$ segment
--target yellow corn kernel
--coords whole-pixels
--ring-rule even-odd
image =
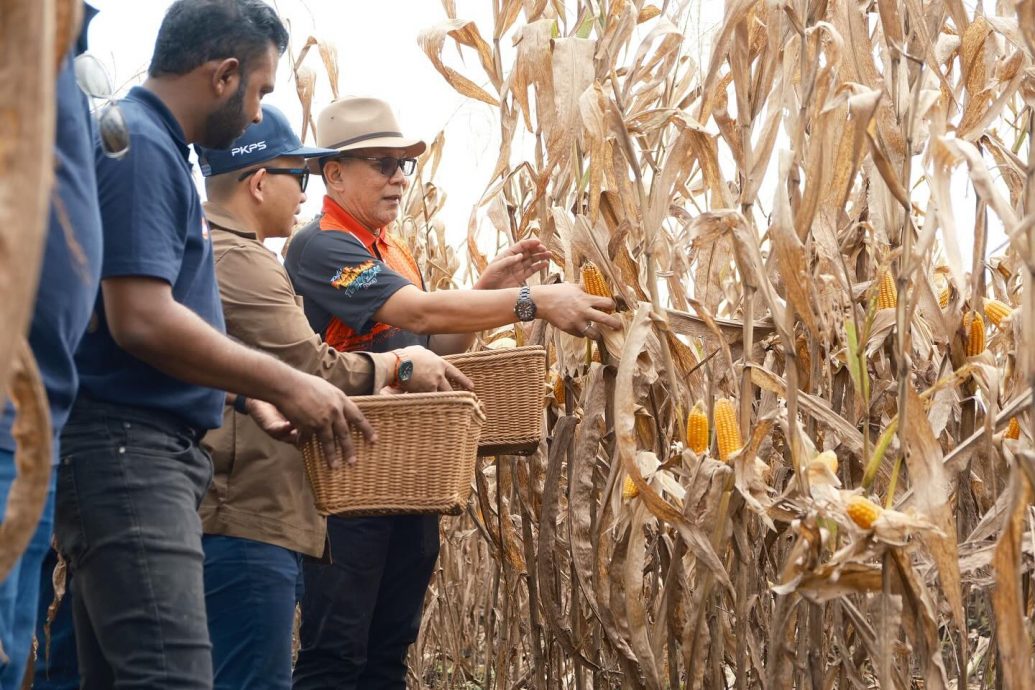
[[[729,399],[723,398],[716,402],[713,410],[719,459],[724,462],[728,462],[731,456],[741,449],[743,443],[733,403]]]
[[[848,499],[846,506],[846,513],[858,526],[864,529],[870,529],[883,511],[881,507],[863,496],[857,495]]]
[[[985,350],[985,335],[984,320],[980,313],[974,311],[969,319],[969,324],[967,325],[966,356],[971,357],[979,355]]]
[[[1007,316],[1012,313],[1012,308],[1005,303],[995,299],[986,299],[984,302],[984,312],[989,321],[999,328],[1002,320]]]
[[[1008,426],[1003,438],[1017,440],[1020,438],[1020,425],[1017,417],[1012,417],[1009,421]]]
[[[581,272],[582,286],[585,292],[597,296],[612,298],[613,295],[604,278],[599,268],[593,262],[589,261],[582,266]]]
[[[890,271],[886,271],[880,276],[879,290],[877,304],[878,309],[896,308],[897,304],[897,289],[895,285],[895,281]]]
[[[830,471],[832,473],[836,475],[838,467],[838,460],[835,452],[831,450],[827,450],[817,455],[813,460],[813,462],[817,462],[826,466]]]
[[[686,433],[688,447],[695,453],[700,455],[706,451],[709,445],[709,426],[706,412],[702,403],[698,400],[689,413],[687,420]]]
[[[551,372],[551,387],[554,400],[559,407],[563,407],[565,403],[565,383],[564,378],[560,376],[557,372]]]
[[[940,291],[939,296],[939,304],[940,308],[944,309],[948,306],[950,298],[950,288],[947,283],[946,286]]]
[[[629,500],[639,495],[639,490],[633,481],[631,477],[627,475],[624,480],[622,491],[622,498],[625,500]]]

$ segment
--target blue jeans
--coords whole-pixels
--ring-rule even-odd
[[[307,558],[304,562],[305,589],[302,603],[301,646],[294,673],[294,690],[406,690],[406,655],[409,646],[417,639],[424,596],[435,566],[439,549],[438,516],[403,515],[386,517],[328,518],[328,532],[333,563],[325,564]]]
[[[37,690],[76,690],[80,687],[73,625],[72,606],[74,582],[70,574],[66,570],[65,593],[55,612],[53,620],[47,628],[48,611],[54,599],[53,573],[57,563],[57,554],[53,549],[49,549],[44,559],[40,577],[36,635],[38,646],[32,689]]]
[[[281,547],[247,539],[217,535],[205,535],[203,539],[205,592],[216,690],[291,690],[292,638],[295,607],[301,593],[302,569],[300,554]]]
[[[54,494],[52,478],[41,519],[25,551],[0,585],[0,639],[7,662],[0,661],[0,688],[19,688],[26,670],[36,621],[41,565],[49,546],[53,526]],[[0,450],[0,507],[6,508],[8,494],[15,477],[14,455],[10,451]]]
[[[58,471],[54,535],[75,579],[73,610],[82,689],[117,687],[121,690],[150,688],[205,690],[212,688],[212,658],[205,609],[200,519],[196,511],[211,479],[211,460],[198,444],[200,434],[167,414],[92,401],[80,396],[62,435],[62,456]]]

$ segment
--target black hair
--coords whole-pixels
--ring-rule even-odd
[[[168,10],[160,27],[148,72],[151,77],[187,74],[208,61],[236,58],[241,62],[243,72],[251,59],[263,53],[272,44],[282,56],[288,45],[288,32],[273,8],[262,0],[176,0]]]

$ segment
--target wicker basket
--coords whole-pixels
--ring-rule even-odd
[[[454,355],[445,357],[473,381],[475,390],[485,409],[486,421],[479,443],[478,455],[493,455],[508,454],[527,455],[536,451],[543,436],[543,393],[546,365],[546,353],[543,347],[519,347]]]
[[[477,443],[485,418],[476,396],[469,391],[352,397],[379,435],[377,444],[368,444],[356,430],[352,433],[357,455],[356,466],[331,469],[326,463],[319,442],[312,436],[303,446],[303,454],[317,509],[322,515],[373,515],[435,513],[456,515],[463,511],[470,493],[475,469]]]

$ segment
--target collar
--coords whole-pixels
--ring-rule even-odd
[[[140,103],[151,110],[166,127],[181,153],[183,159],[189,163],[190,149],[183,130],[180,124],[166,105],[156,94],[140,86],[134,86],[125,97],[126,100],[132,100]]]
[[[233,233],[247,239],[258,240],[256,233],[246,230],[241,226],[240,222],[227,209],[212,202],[207,201],[203,203],[203,211],[206,219],[210,226]]]
[[[325,196],[323,206],[323,218],[321,222],[321,230],[330,230],[347,232],[360,241],[368,251],[373,253],[374,248],[382,249],[390,247],[387,241],[387,232],[385,227],[380,228],[377,235],[367,228],[333,199],[329,196]]]

